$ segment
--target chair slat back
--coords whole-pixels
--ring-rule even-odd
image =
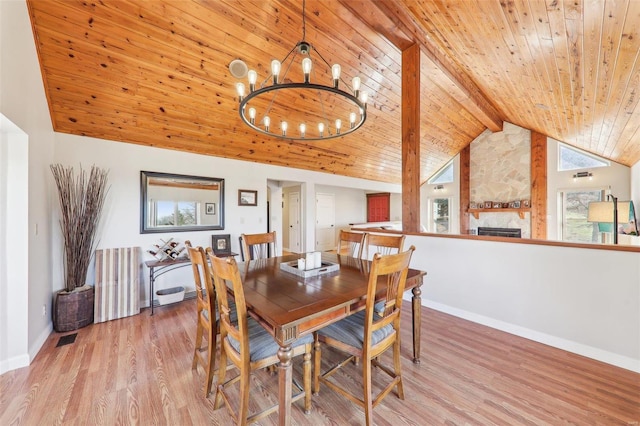
[[[385,235],[368,233],[367,236],[365,245],[366,249],[364,254],[366,259],[371,259],[375,253],[379,253],[384,256],[387,255],[400,253],[403,249],[405,237],[404,235]]]
[[[249,260],[262,259],[276,256],[276,235],[275,231],[267,233],[255,234],[241,234],[243,249],[244,260]]]
[[[381,328],[388,324],[393,323],[395,329],[399,325],[400,311],[402,303],[402,296],[405,286],[411,257],[415,247],[411,246],[407,251],[384,256],[376,253],[372,262],[369,277],[366,307],[366,315],[367,321],[365,325],[365,345],[370,342],[372,332]],[[378,318],[374,320],[375,302],[375,298],[378,286],[382,283],[386,284],[386,297],[385,308]]]
[[[359,232],[353,232],[349,231],[341,230],[337,250],[338,254],[353,257],[361,258],[367,233]]]
[[[209,272],[209,265],[207,261],[207,257],[205,251],[202,247],[193,247],[188,239],[185,243],[191,263],[193,273],[198,305],[198,312],[203,313],[202,309],[206,309],[210,318],[216,318],[210,315],[215,314],[216,295],[211,276]]]
[[[214,284],[218,295],[217,299],[220,316],[220,328],[221,344],[225,344],[226,351],[229,356],[237,359],[241,357],[243,361],[249,362],[249,342],[246,304],[241,276],[236,262],[233,257],[219,258],[214,255],[208,248],[207,253],[210,260]],[[233,289],[233,296],[237,317],[237,324],[232,323],[231,316],[230,298],[227,290],[229,287]],[[240,352],[239,354],[228,346],[226,339],[228,335],[240,343]]]

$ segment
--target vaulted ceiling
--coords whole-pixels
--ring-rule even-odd
[[[54,129],[59,132],[311,170],[400,184],[402,171],[401,87],[402,51],[415,42],[421,47],[420,98],[421,181],[426,179],[486,129],[499,131],[504,120],[629,166],[640,160],[640,108],[638,104],[640,85],[640,1],[479,0],[475,1],[385,0],[306,0],[306,38],[329,63],[340,62],[345,81],[359,74],[368,93],[368,117],[362,129],[349,136],[323,141],[287,141],[259,134],[241,123],[234,78],[227,67],[233,59],[242,59],[265,80],[271,59],[282,59],[302,37],[302,0],[116,1],[27,0]]]

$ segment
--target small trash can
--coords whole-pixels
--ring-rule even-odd
[[[181,286],[177,286],[179,287],[174,287],[160,290],[156,291],[157,298],[160,305],[165,305],[182,301],[184,298],[185,288]]]

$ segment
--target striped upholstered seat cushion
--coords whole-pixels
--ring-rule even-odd
[[[258,323],[253,318],[249,317],[248,320],[250,355],[250,361],[253,362],[275,355],[279,350],[279,346],[272,335],[267,332],[265,328]],[[292,348],[313,342],[313,335],[308,335],[299,339],[292,344]],[[240,343],[236,340],[229,336],[228,338],[231,345],[236,351],[240,352]]]
[[[318,331],[318,334],[326,336],[357,348],[363,348],[364,339],[365,311],[360,311],[341,320],[335,323],[325,327]],[[372,345],[375,345],[394,332],[392,325],[388,325],[372,333]],[[375,312],[374,314],[374,321],[379,317]]]

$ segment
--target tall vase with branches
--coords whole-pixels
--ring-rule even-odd
[[[61,214],[60,223],[64,244],[64,277],[66,293],[72,293],[77,289],[85,286],[88,269],[96,243],[96,235],[107,191],[108,170],[92,166],[88,174],[81,168],[77,174],[72,166],[67,167],[60,164],[54,164],[50,166],[57,187]],[[54,309],[54,325],[58,331],[66,331],[84,326],[93,321],[93,291],[86,310],[90,309],[91,322],[76,319],[77,312],[56,312],[60,308],[59,293],[56,297]],[[78,309],[78,301],[68,304],[74,309]],[[90,316],[88,312],[83,316]]]

